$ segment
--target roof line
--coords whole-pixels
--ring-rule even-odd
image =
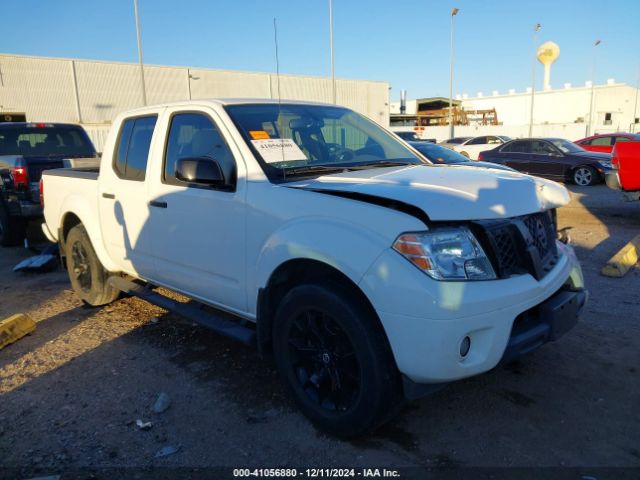
[[[31,55],[26,55],[0,52],[0,57],[11,57],[35,59],[70,61],[81,62],[90,62],[108,64],[113,64],[134,66],[138,66],[138,62],[129,62],[93,59],[60,57],[55,57]],[[191,66],[167,65],[161,65],[148,63],[144,63],[144,67],[202,70],[214,72],[228,72],[247,74],[262,75],[276,75],[275,72],[238,70],[229,70]],[[280,76],[287,77],[300,77],[324,79],[330,78],[319,75],[285,74],[280,73]],[[347,78],[336,78],[336,80],[349,81],[353,81],[390,84],[388,80],[363,80]]]

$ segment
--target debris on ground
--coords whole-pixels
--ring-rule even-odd
[[[180,450],[180,446],[174,447],[176,446],[165,446],[156,452],[155,457],[156,458],[158,458],[168,456],[176,453]]]
[[[153,407],[153,411],[156,413],[162,413],[168,409],[171,403],[169,395],[165,392],[161,392],[158,397]]]
[[[14,272],[22,272],[45,273],[55,270],[58,266],[58,244],[54,244],[46,247],[37,255],[27,258],[16,265],[13,269]]]
[[[17,314],[0,321],[0,349],[12,343],[29,334],[35,330],[36,325],[29,315],[23,314]]]
[[[140,419],[136,419],[136,424],[140,430],[146,430],[150,429],[153,425],[152,422],[145,422]]]

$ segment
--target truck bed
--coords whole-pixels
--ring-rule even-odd
[[[89,167],[85,168],[66,168],[54,169],[43,172],[43,175],[59,177],[74,178],[78,178],[92,180],[97,180],[99,175],[99,167]]]
[[[44,212],[45,221],[48,225],[61,226],[62,216],[71,211],[83,219],[87,228],[95,227],[97,221],[98,203],[98,187],[99,167],[90,168],[63,168],[44,171],[42,175],[43,190],[45,193]],[[56,229],[50,229],[51,236],[56,240],[58,233]]]

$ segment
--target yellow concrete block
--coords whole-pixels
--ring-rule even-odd
[[[622,277],[637,263],[640,256],[640,235],[638,235],[629,242],[612,257],[603,268],[601,272],[603,275],[613,277]]]
[[[27,314],[17,314],[0,321],[0,349],[16,341],[35,330],[36,324]]]

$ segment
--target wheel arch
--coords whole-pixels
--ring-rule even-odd
[[[65,256],[65,250],[66,240],[71,229],[78,225],[83,225],[86,230],[92,245],[102,265],[109,271],[119,271],[118,266],[113,263],[102,243],[102,237],[99,232],[100,226],[95,222],[85,222],[85,216],[73,211],[67,211],[61,216],[61,220],[58,232],[58,241],[60,245],[61,256]]]
[[[367,296],[357,284],[345,274],[333,266],[318,260],[303,258],[289,259],[278,266],[272,273],[264,288],[260,289],[258,294],[257,317],[257,326],[258,348],[261,355],[265,356],[271,353],[271,339],[275,314],[280,302],[292,286],[309,283],[332,285],[338,288],[343,292],[356,298],[368,312],[376,325],[384,335],[390,353],[391,349],[384,328],[371,302]]]

